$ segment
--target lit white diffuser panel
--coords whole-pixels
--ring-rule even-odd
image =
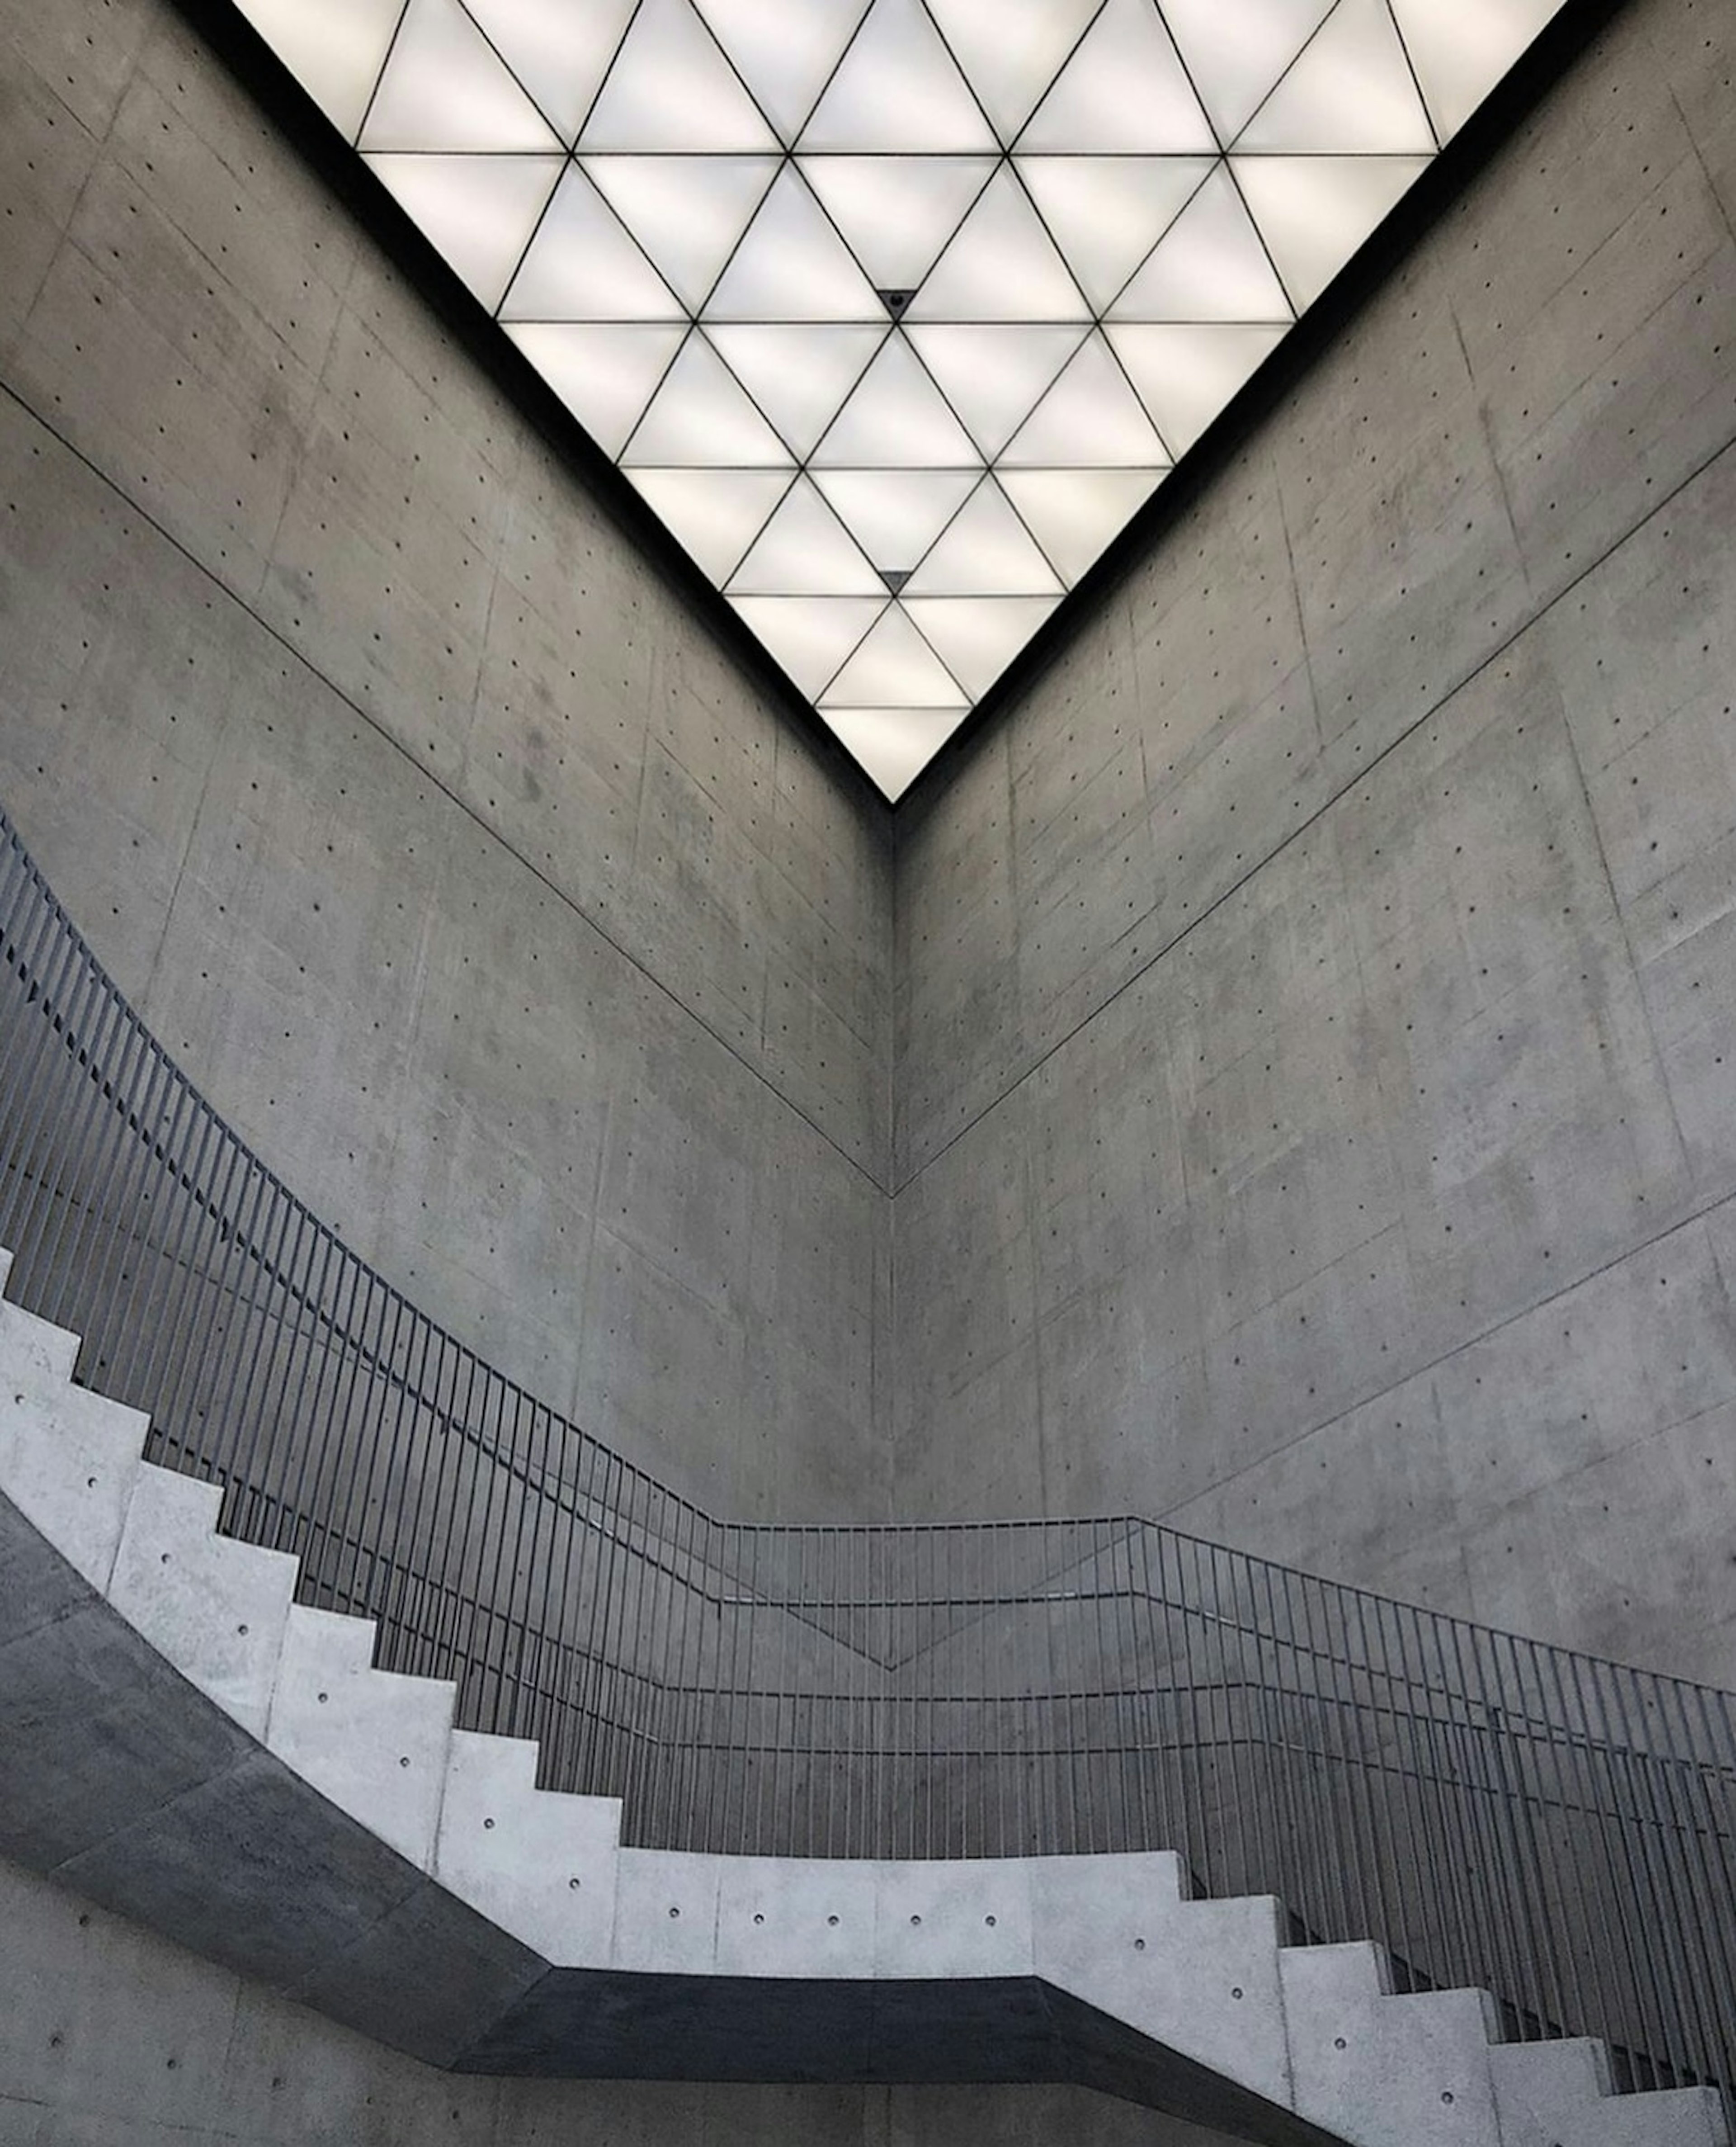
[[[823,713],[826,723],[888,798],[895,803],[963,720],[965,708],[828,708]]]
[[[889,798],[898,796],[1556,13],[1559,0],[236,0],[300,81]]]

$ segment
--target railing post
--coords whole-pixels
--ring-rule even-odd
[[[126,1399],[154,1414],[159,1450],[227,1486],[229,1527],[304,1557],[303,1587],[378,1621],[386,1661],[459,1679],[463,1719],[541,1739],[547,1784],[623,1795],[630,1839],[687,1848],[868,1856],[1173,1849],[1205,1887],[1278,1892],[1314,1938],[1384,1939],[1413,1983],[1486,1978],[1521,2034],[1602,2033],[1640,2084],[1736,2074],[1736,1737],[1728,1696],[1469,1626],[1126,1519],[802,1529],[727,1525],[699,1513],[507,1381],[413,1309],[296,1201],[173,1068],[95,963],[0,818],[0,1229],[25,1303],[76,1319]]]

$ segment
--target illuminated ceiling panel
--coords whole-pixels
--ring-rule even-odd
[[[897,797],[1557,11],[1561,0],[238,0],[237,3],[885,792]]]

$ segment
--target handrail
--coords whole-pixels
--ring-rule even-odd
[[[305,1599],[377,1619],[387,1667],[455,1679],[463,1726],[540,1739],[544,1785],[621,1796],[626,1839],[646,1845],[808,1855],[976,1856],[1175,1848],[1206,1891],[1278,1893],[1309,1940],[1383,1939],[1403,1987],[1488,1986],[1518,2034],[1603,2035],[1634,2087],[1736,2080],[1736,1702],[1729,1694],[1498,1632],[1307,1575],[1137,1519],[793,1526],[719,1522],[564,1419],[426,1319],[298,1203],[174,1068],[96,962],[0,811],[0,1230],[22,1302],[83,1336],[80,1376],[152,1415],[151,1458],[220,1484],[232,1533],[298,1555]]]

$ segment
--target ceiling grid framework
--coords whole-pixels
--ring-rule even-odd
[[[889,798],[898,797],[1555,13],[1562,0],[237,0],[246,15]]]

